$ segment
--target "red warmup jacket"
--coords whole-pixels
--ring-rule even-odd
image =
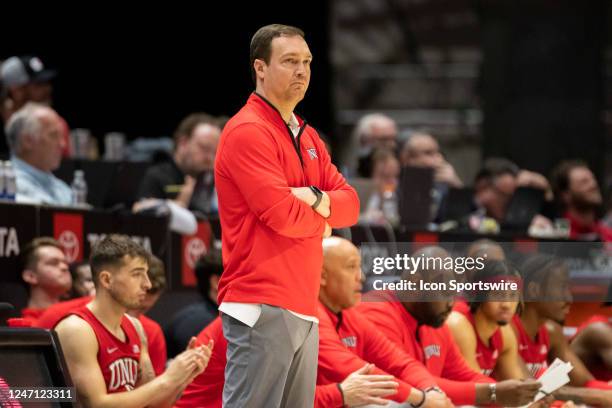
[[[197,336],[198,344],[208,344],[210,339],[214,340],[214,348],[206,370],[189,384],[182,394],[180,399],[175,403],[175,408],[190,408],[194,407],[205,408],[221,408],[224,382],[224,373],[226,362],[227,343],[223,335],[221,318],[218,317]],[[336,383],[316,386],[314,408],[339,408],[343,407],[342,397]]]
[[[140,315],[139,320],[147,337],[149,355],[156,375],[160,375],[164,372],[167,359],[167,352],[165,339],[162,329],[158,323],[144,315]],[[34,322],[34,327],[49,329],[53,329],[61,320],[87,304],[93,299],[91,296],[84,296],[55,304],[46,309],[42,315]]]
[[[438,385],[436,380],[423,365],[384,336],[377,327],[364,318],[362,314],[354,308],[345,310],[337,315],[320,303],[318,316],[319,322],[319,356],[317,384],[330,387],[320,391],[319,397],[321,401],[331,401],[327,406],[333,406],[332,402],[337,403],[337,398],[341,395],[329,385],[343,381],[348,375],[369,363],[376,364],[372,374],[390,374],[396,377],[399,383],[399,388],[397,393],[386,398],[401,402],[406,400],[413,386],[423,389]]]
[[[484,344],[477,332],[475,324],[474,317],[469,310],[466,312],[461,312],[469,322],[474,332],[476,340],[476,358],[483,374],[490,375],[494,370],[496,366],[498,358],[504,347],[503,336],[500,328],[497,329],[490,338],[489,345]]]
[[[475,405],[476,389],[476,383],[492,383],[494,380],[475,371],[469,367],[453,339],[448,326],[444,325],[440,328],[434,328],[430,326],[419,325],[412,315],[407,311],[392,292],[371,293],[357,307],[358,312],[376,326],[377,330],[413,357],[421,362],[435,378],[440,387],[452,401],[456,405]]]
[[[299,117],[300,134],[295,138],[277,110],[254,92],[245,105],[226,125],[221,136],[215,162],[215,183],[219,200],[219,211],[222,233],[224,272],[219,283],[218,303],[229,302],[261,303],[281,307],[298,313],[315,316],[322,261],[322,248],[321,241],[326,221],[333,228],[346,227],[356,223],[359,213],[359,201],[356,193],[332,163],[325,146],[314,129]],[[331,216],[325,220],[291,193],[290,187],[316,186],[330,196]]]

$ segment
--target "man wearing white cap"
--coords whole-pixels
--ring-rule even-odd
[[[3,85],[6,89],[6,96],[2,108],[2,117],[6,123],[11,115],[22,107],[28,102],[35,102],[47,105],[51,105],[52,89],[51,80],[56,76],[56,72],[45,68],[42,62],[38,57],[30,56],[23,56],[21,57],[13,56],[3,62],[0,69],[0,75]]]
[[[2,91],[0,97],[0,115],[4,124],[8,124],[10,117],[30,102],[48,106],[52,106],[52,95],[53,91],[52,82],[56,75],[56,70],[46,69],[40,58],[33,56],[12,56],[0,64],[0,79]],[[64,141],[64,146],[62,150],[62,155],[67,157],[70,153],[69,127],[65,120],[60,117],[61,134]],[[5,138],[1,133],[0,152],[7,150]]]

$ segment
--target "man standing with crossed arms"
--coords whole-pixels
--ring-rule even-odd
[[[219,309],[222,313],[223,333],[228,342],[223,399],[224,407],[312,407],[315,391],[318,345],[317,299],[322,261],[322,237],[330,235],[332,227],[347,227],[357,222],[359,210],[358,196],[336,169],[315,129],[293,111],[303,98],[309,84],[312,56],[300,28],[274,24],[260,28],[251,39],[250,56],[252,74],[256,87],[243,108],[227,123],[221,136],[215,166],[215,181],[218,191],[224,264],[224,273],[219,284]]]

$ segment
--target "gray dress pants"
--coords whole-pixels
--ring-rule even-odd
[[[223,408],[312,408],[314,403],[318,354],[318,325],[300,318],[281,308],[262,304],[261,316],[252,328],[227,314],[222,314],[222,321],[224,336],[227,341],[227,364],[225,370],[225,383],[223,393]]]

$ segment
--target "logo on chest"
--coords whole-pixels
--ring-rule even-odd
[[[130,357],[126,358],[121,358],[116,360],[109,365],[110,377],[110,381],[107,385],[109,391],[114,391],[120,389],[120,388],[127,391],[134,389],[136,385],[138,374],[138,361]]]
[[[434,356],[440,357],[441,353],[441,348],[438,344],[433,344],[428,346],[424,347],[424,351],[425,359],[429,359]]]
[[[535,378],[541,371],[545,370],[548,366],[546,362],[542,362],[544,363],[526,363],[526,365],[527,369],[530,374],[530,376]]]
[[[306,150],[309,156],[310,160],[318,159],[317,153],[315,148],[310,148]]]
[[[341,340],[345,346],[350,347],[356,347],[357,340],[356,336],[351,336],[343,338]]]

